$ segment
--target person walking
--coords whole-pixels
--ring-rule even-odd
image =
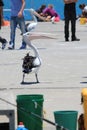
[[[23,13],[25,6],[25,0],[10,0],[11,2],[11,13],[10,28],[11,29],[10,36],[10,40],[9,44],[8,49],[14,49],[15,47],[15,34],[17,25],[19,25],[21,32],[23,35],[26,31],[25,30],[25,22]],[[25,49],[26,48],[26,44],[22,39],[22,47],[21,45],[20,49]]]
[[[4,4],[2,0],[0,0],[0,31],[1,29],[3,16],[3,8]],[[0,35],[0,41],[2,44],[2,49],[4,49],[6,47],[7,41],[4,37],[3,39]]]
[[[68,43],[69,39],[69,21],[71,21],[71,30],[72,36],[71,37],[71,41],[79,41],[81,40],[77,38],[75,32],[76,34],[76,2],[79,0],[64,0],[64,5],[65,3],[64,7],[64,11],[65,21],[64,31],[65,35],[65,41],[67,41]]]

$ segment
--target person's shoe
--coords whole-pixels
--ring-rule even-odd
[[[13,44],[9,44],[8,48],[9,50],[13,50],[14,48]]]
[[[72,41],[80,41],[80,39],[76,38],[72,38]]]
[[[22,45],[19,49],[21,50],[22,49],[26,49],[26,45]]]
[[[7,43],[8,43],[4,38],[4,41],[2,43],[2,49],[5,49]]]
[[[69,42],[69,39],[67,38],[66,37],[65,42]]]

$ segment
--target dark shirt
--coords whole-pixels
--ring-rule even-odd
[[[73,3],[69,3],[71,4],[65,4],[64,13],[64,14],[66,18],[67,20],[67,18],[71,20],[72,19],[74,19],[75,21],[76,17],[76,10],[75,5],[77,4]]]
[[[0,0],[0,6],[4,6],[4,4],[2,0]]]

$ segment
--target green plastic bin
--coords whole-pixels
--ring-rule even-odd
[[[59,126],[63,126],[63,127],[68,129],[69,130],[76,130],[77,128],[77,120],[78,112],[76,111],[72,111],[68,110],[70,111],[55,111],[54,114],[55,121]],[[60,128],[57,128],[55,129],[60,130]]]
[[[44,98],[43,100],[43,95],[18,95],[17,98],[17,109],[18,123],[21,121],[22,121],[27,129],[32,130],[42,130],[43,128],[43,123],[42,119],[39,118],[33,115],[33,113],[40,116],[41,118],[43,115],[42,116],[43,112],[43,104]]]

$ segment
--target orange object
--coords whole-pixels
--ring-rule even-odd
[[[10,22],[6,20],[3,20],[2,22],[2,26],[9,26],[10,24]]]

